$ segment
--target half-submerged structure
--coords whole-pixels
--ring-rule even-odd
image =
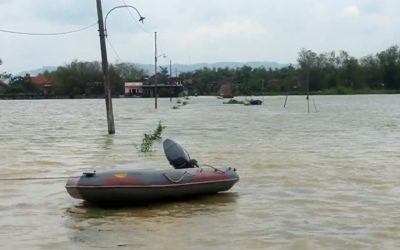
[[[233,98],[234,96],[233,94],[232,83],[226,81],[222,83],[219,90],[219,96],[223,97],[224,98]]]

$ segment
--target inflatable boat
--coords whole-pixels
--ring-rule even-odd
[[[165,153],[168,160],[175,169],[163,170],[113,170],[101,172],[87,172],[78,177],[70,177],[66,184],[67,191],[73,198],[82,199],[90,202],[99,203],[134,203],[146,201],[155,201],[173,199],[192,196],[216,193],[229,190],[239,179],[235,168],[231,167],[198,166],[197,161],[190,159],[189,154],[178,144],[167,138],[163,144]]]

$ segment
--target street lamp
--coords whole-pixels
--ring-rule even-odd
[[[97,5],[98,19],[100,39],[100,43],[102,60],[102,67],[104,78],[105,99],[106,105],[107,116],[108,130],[109,134],[115,134],[115,130],[113,112],[112,101],[111,86],[109,74],[109,70],[106,47],[105,38],[107,35],[107,19],[109,14],[114,10],[120,8],[126,8],[126,7],[135,9],[139,16],[139,21],[143,23],[144,18],[139,12],[136,8],[130,5],[125,5],[117,6],[111,9],[106,15],[105,20],[103,25],[103,17],[101,0],[96,0]]]
[[[106,35],[107,37],[106,30],[106,24],[108,15],[114,10],[119,8],[123,8],[127,7],[135,9],[138,14],[140,18],[139,21],[143,22],[144,18],[139,12],[136,8],[130,5],[125,5],[114,7],[107,13],[104,24],[103,22],[103,18],[102,5],[101,0],[96,0],[98,19],[99,30],[100,40],[101,55],[102,59],[102,66],[104,81],[105,97],[107,116],[108,130],[109,134],[115,134],[115,130],[113,112],[112,104],[111,87],[109,74],[108,67],[109,69],[108,63],[106,46],[105,39]]]
[[[146,18],[142,16],[138,10],[138,9],[131,5],[120,5],[122,6],[117,6],[113,8],[106,14],[105,21],[105,34],[107,37],[107,19],[109,14],[116,9],[123,8],[132,8],[136,11],[139,16],[139,20],[137,21],[144,23],[144,19]]]

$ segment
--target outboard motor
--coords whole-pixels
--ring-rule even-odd
[[[197,162],[196,160],[191,160],[189,155],[187,151],[181,146],[177,143],[171,140],[171,139],[167,139],[163,141],[163,146],[165,154],[169,162],[175,169],[190,168],[198,167]]]

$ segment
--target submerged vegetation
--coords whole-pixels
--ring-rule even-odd
[[[159,123],[157,127],[152,134],[144,134],[144,138],[142,139],[142,143],[140,148],[140,152],[145,153],[150,152],[155,141],[159,141],[162,139],[161,135],[163,131],[166,127],[161,124],[161,121],[159,121]]]
[[[242,104],[247,106],[248,105],[260,105],[264,102],[258,99],[254,99],[250,98],[252,99],[246,99],[242,101],[243,100],[230,99],[229,101],[225,102],[222,103],[224,104]]]
[[[222,103],[224,104],[244,104],[244,101],[240,101],[235,99],[230,99],[229,101],[225,102]]]

